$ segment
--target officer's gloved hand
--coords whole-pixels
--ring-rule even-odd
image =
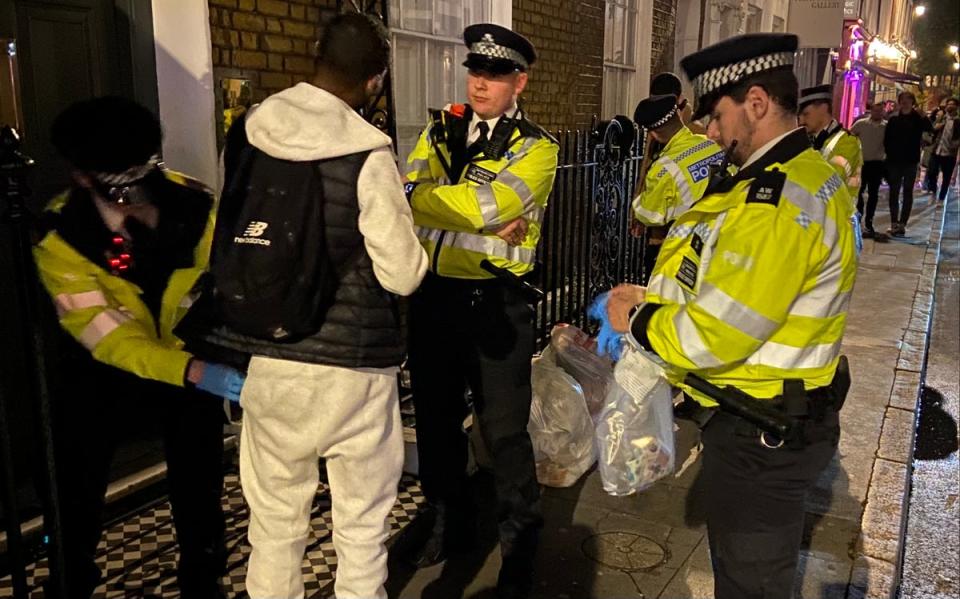
[[[235,403],[240,403],[240,396],[245,380],[245,374],[231,367],[219,364],[209,363],[203,363],[200,378],[195,384],[196,388],[221,397]]]

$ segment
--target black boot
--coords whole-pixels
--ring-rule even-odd
[[[423,507],[414,521],[403,532],[397,542],[397,550],[409,564],[417,568],[429,567],[445,561],[448,555],[455,555],[469,552],[476,547],[476,524],[474,511],[466,506],[451,507],[448,503],[434,503]]]
[[[532,591],[534,562],[540,532],[536,529],[528,529],[520,534],[515,540],[508,541],[501,540],[502,563],[497,582],[497,599],[526,599]]]

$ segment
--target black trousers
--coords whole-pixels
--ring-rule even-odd
[[[703,429],[704,458],[702,475],[707,503],[707,529],[715,580],[715,599],[784,599],[792,596],[804,521],[806,493],[832,458],[839,440],[839,422],[837,412],[829,410],[822,422],[815,425],[819,439],[801,450],[764,448],[756,434],[745,436],[742,420],[719,411]]]
[[[226,555],[224,538],[225,526],[221,505],[223,481],[223,401],[209,394],[144,380],[114,368],[93,361],[86,356],[65,367],[62,378],[69,386],[62,386],[55,398],[54,428],[67,583],[70,599],[86,599],[100,582],[101,574],[95,563],[96,549],[102,533],[105,493],[109,480],[110,464],[120,437],[143,437],[148,430],[162,433],[168,470],[167,481],[180,557],[178,564],[178,581],[183,599],[201,599],[219,597],[219,580],[225,571]]]
[[[957,161],[957,156],[941,156],[934,154],[930,158],[928,170],[930,183],[929,188],[931,195],[936,196],[939,185],[939,200],[945,200],[948,192],[950,183]],[[942,173],[942,184],[939,184],[939,177]]]
[[[533,310],[517,292],[498,281],[468,281],[428,275],[419,291],[412,297],[410,319],[410,369],[415,410],[420,476],[424,492],[429,501],[447,503],[451,509],[471,509],[466,473],[468,439],[462,425],[467,412],[464,397],[468,385],[483,438],[492,455],[498,503],[499,534],[504,549],[531,536],[542,526],[539,487],[536,478],[532,446],[527,429],[531,400],[531,359],[534,349]]]
[[[889,204],[891,224],[899,224],[905,227],[909,219],[913,202],[913,191],[917,173],[917,163],[902,163],[886,162],[886,174],[889,185]],[[903,193],[902,208],[899,199],[901,188]]]
[[[873,230],[873,221],[877,206],[879,197],[879,190],[882,180],[885,175],[884,161],[876,160],[878,161],[865,161],[863,165],[861,174],[862,180],[858,196],[858,203],[857,208],[860,213],[864,215],[864,221],[865,227],[869,230]],[[866,211],[864,211],[864,192],[867,192]]]

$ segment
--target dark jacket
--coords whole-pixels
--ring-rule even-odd
[[[893,114],[887,122],[884,140],[884,144],[887,162],[898,164],[915,164],[920,162],[922,139],[923,133],[932,133],[933,129],[930,120],[914,110],[911,114],[904,115],[899,112]]]

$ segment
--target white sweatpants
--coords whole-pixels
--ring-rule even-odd
[[[248,537],[252,547],[246,578],[246,589],[252,599],[299,599],[305,596],[301,566],[308,537],[311,507],[318,485],[318,457],[326,458],[332,500],[333,542],[337,555],[335,590],[337,599],[385,599],[387,519],[395,500],[403,462],[403,446],[395,369],[350,369],[256,357],[252,358],[240,401],[244,411],[240,450],[240,472],[243,492],[251,513]]]

